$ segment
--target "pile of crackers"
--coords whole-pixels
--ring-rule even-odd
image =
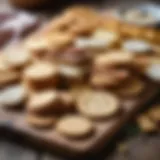
[[[147,133],[159,132],[160,126],[159,128],[160,116],[160,106],[158,105],[154,105],[156,106],[152,106],[152,108],[138,116],[137,121],[138,124],[140,129],[144,132]]]
[[[48,23],[41,29],[20,43],[11,46],[3,50],[0,56],[0,83],[1,89],[0,98],[0,102],[4,109],[9,109],[24,108],[26,122],[32,127],[43,129],[47,128],[51,129],[55,128],[56,131],[63,136],[75,138],[85,137],[94,133],[96,130],[93,121],[106,121],[122,112],[121,101],[121,97],[126,98],[132,98],[138,96],[144,92],[147,84],[145,80],[149,78],[156,81],[160,80],[160,73],[156,74],[160,67],[160,53],[158,45],[158,36],[153,29],[154,34],[153,39],[151,32],[146,34],[151,36],[143,36],[141,27],[136,27],[136,33],[128,24],[128,29],[124,29],[124,25],[120,24],[117,20],[103,15],[92,8],[81,6],[78,6],[67,9]]]

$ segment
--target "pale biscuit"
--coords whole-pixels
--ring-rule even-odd
[[[88,117],[96,119],[101,119],[111,117],[115,115],[120,109],[120,103],[118,98],[114,95],[108,92],[98,91],[85,91],[87,92],[82,92],[80,96],[78,97],[77,102],[77,108],[80,113]]]
[[[92,37],[99,40],[103,39],[107,41],[106,46],[108,47],[106,48],[115,47],[119,44],[117,43],[120,43],[120,35],[118,33],[102,29],[98,29],[93,33]]]
[[[58,79],[58,71],[57,67],[49,63],[45,63],[46,62],[42,63],[36,63],[32,65],[27,68],[26,69],[24,72],[23,78],[25,82],[29,87],[30,88],[34,88],[35,90],[38,89],[48,88],[52,87],[52,88],[56,86]]]
[[[37,37],[35,38],[33,37],[32,39],[32,37],[26,41],[25,44],[26,49],[28,50],[33,57],[33,58],[38,59],[40,59],[44,57],[47,52],[49,51],[49,47],[50,48],[48,39],[44,38],[42,39],[38,37],[37,39]]]
[[[23,86],[17,85],[13,85],[15,86],[11,86],[1,91],[0,96],[0,102],[3,107],[11,108],[20,107],[20,105],[22,105],[25,101],[27,97],[27,94]]]
[[[28,49],[35,59],[41,59],[45,57],[46,55],[51,59],[53,59],[53,55],[52,53],[62,52],[60,51],[64,49],[73,43],[74,37],[71,35],[67,33],[55,32],[50,32],[48,33],[43,35],[43,34],[36,37],[30,38],[27,42],[26,40],[25,47]],[[41,36],[43,36],[43,39],[41,39]]]
[[[95,50],[103,50],[107,48],[108,48],[108,42],[109,40],[107,39],[95,37],[91,37],[93,38],[79,38],[75,40],[75,44],[74,45],[76,48],[89,50],[93,51],[92,50],[94,51]]]
[[[92,86],[96,87],[97,88],[104,88],[117,86],[119,83],[119,81],[112,76],[108,75],[104,74],[106,73],[102,74],[97,73],[93,75],[92,76],[90,82]]]
[[[94,71],[94,72],[91,76],[90,82],[93,86],[103,88],[110,87],[114,87],[120,84],[124,81],[129,78],[130,74],[128,70],[122,69],[108,69],[104,70],[100,69],[103,71],[96,70],[98,71]]]
[[[59,104],[59,97],[57,92],[56,91],[48,90],[49,91],[44,91],[33,94],[30,96],[26,105],[27,107],[27,111],[31,113],[39,114],[43,113],[41,114],[49,113],[57,111],[57,108]]]
[[[5,71],[9,69],[9,67],[5,60],[4,55],[5,55],[3,51],[1,54],[0,52],[0,71]]]
[[[56,51],[54,52],[59,51],[60,51],[60,50],[65,48],[70,45],[71,45],[74,39],[74,37],[72,35],[64,33],[54,32],[56,33],[50,33],[47,38],[49,42],[51,52],[52,51]]]
[[[83,81],[85,76],[85,70],[82,68],[76,66],[66,65],[60,65],[59,67],[60,75],[66,80],[68,80],[66,81],[70,84],[76,83],[79,83]]]
[[[100,55],[95,57],[94,62],[95,67],[107,67],[123,65],[131,65],[133,60],[133,55],[127,52],[117,51],[110,51],[112,52],[108,52],[105,54]]]
[[[152,46],[148,43],[146,41],[140,40],[136,39],[138,40],[133,39],[133,40],[131,39],[126,41],[125,41],[122,46],[124,50],[129,51],[131,55],[132,54],[139,55],[143,54],[141,55],[145,54],[152,53]]]
[[[27,65],[28,65],[31,59],[30,53],[28,52],[29,51],[22,46],[18,45],[16,46],[12,46],[7,48],[4,52],[4,60],[9,68],[14,69],[21,69]]]
[[[87,119],[81,116],[75,115],[69,115],[62,117],[57,123],[56,127],[56,131],[63,135],[67,137],[74,138],[80,138],[85,137],[92,133],[93,129],[93,126],[91,122]]]
[[[52,128],[56,122],[56,118],[53,116],[47,116],[37,115],[31,114],[27,114],[26,116],[28,124],[33,127],[42,129],[43,128]]]

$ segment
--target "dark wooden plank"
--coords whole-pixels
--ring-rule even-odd
[[[50,154],[45,154],[41,156],[41,160],[67,160],[65,159],[60,157]]]
[[[1,142],[0,140],[0,160],[38,160],[38,154],[35,152],[27,148],[14,143],[2,140]]]

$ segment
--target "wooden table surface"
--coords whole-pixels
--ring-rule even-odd
[[[54,153],[50,153],[43,150],[43,151],[39,149],[31,147],[27,143],[23,143],[23,140],[18,137],[14,138],[16,137],[10,133],[4,131],[0,131],[1,136],[0,137],[0,160],[67,160],[64,158],[59,156]],[[14,9],[8,4],[8,0],[0,0],[0,10],[1,12],[10,10]],[[111,158],[106,158],[107,154],[107,151],[103,151],[103,152],[98,158],[96,157],[92,158],[92,160],[96,159],[99,160],[105,159],[109,160]],[[112,1],[111,3],[108,4],[112,4]],[[116,160],[121,160],[119,159],[118,159]],[[154,160],[153,158],[152,160]]]

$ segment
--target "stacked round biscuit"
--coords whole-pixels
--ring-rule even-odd
[[[0,58],[0,85],[2,89],[0,96],[0,103],[7,109],[16,108],[20,106],[25,106],[26,119],[29,125],[39,128],[52,128],[55,126],[57,132],[68,137],[78,138],[87,136],[97,130],[93,122],[99,120],[107,120],[121,114],[122,109],[119,97],[132,98],[141,94],[145,87],[145,83],[144,78],[146,75],[153,79],[158,80],[158,76],[154,75],[158,67],[157,66],[159,55],[154,45],[143,40],[132,38],[124,38],[118,30],[114,31],[108,30],[104,24],[106,19],[98,13],[92,9],[84,7],[74,7],[67,10],[59,16],[55,18],[45,27],[35,34],[27,38],[23,43],[18,46],[11,47],[3,51]]]

